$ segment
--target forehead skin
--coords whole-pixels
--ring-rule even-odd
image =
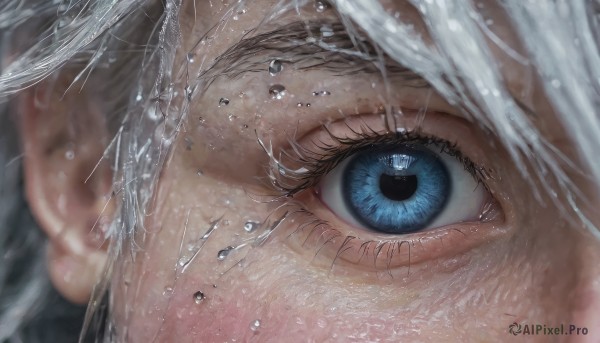
[[[399,80],[393,80],[390,94],[377,74],[335,76],[321,70],[296,70],[288,64],[278,76],[268,75],[266,62],[264,72],[247,73],[233,79],[219,78],[193,99],[187,125],[161,178],[157,207],[149,216],[144,248],[134,260],[124,259],[117,268],[114,289],[115,316],[120,337],[134,342],[161,341],[198,342],[207,341],[451,341],[506,341],[508,325],[514,321],[574,324],[591,328],[598,317],[589,316],[591,304],[598,304],[597,287],[590,286],[598,275],[596,243],[584,237],[551,206],[541,207],[531,193],[522,191],[530,187],[500,149],[494,148],[485,134],[463,119],[464,115],[429,89],[408,87]],[[360,114],[378,131],[386,130],[379,116],[387,102],[406,109],[407,114],[426,105],[433,114],[424,118],[428,132],[454,141],[483,165],[489,163],[504,178],[494,181],[494,195],[503,205],[507,222],[488,229],[492,234],[485,244],[475,245],[451,258],[416,264],[410,275],[396,273],[392,279],[347,266],[330,269],[331,259],[316,257],[315,251],[287,241],[288,228],[258,248],[232,252],[226,260],[217,260],[218,251],[244,241],[243,224],[249,220],[264,221],[274,207],[253,201],[254,191],[265,190],[255,178],[265,174],[266,155],[257,142],[258,135],[278,146],[285,145],[289,136],[304,137],[322,124]],[[219,21],[238,10],[220,1],[185,2],[181,16],[183,44],[176,61],[185,61],[189,52],[197,57],[186,68],[191,80],[212,61],[237,42],[275,8],[276,1],[250,1],[236,20]],[[492,46],[511,91],[518,96],[529,81],[521,78],[528,73]],[[523,94],[523,101],[542,114],[549,139],[559,142],[564,139],[558,127],[544,117],[552,112],[540,91]],[[183,273],[179,262],[194,250],[189,250],[220,217],[218,226]],[[268,89],[275,84],[284,85],[288,93],[281,99],[273,99]],[[498,34],[509,40],[510,31],[498,15]],[[306,18],[312,16],[320,20],[332,14],[318,14],[310,8],[301,11]],[[276,19],[279,25],[299,19],[291,12]],[[445,242],[463,246],[468,239],[458,236]],[[313,96],[314,91],[329,90],[329,96]],[[200,291],[207,297],[198,303],[193,296]],[[199,39],[217,25],[203,45]],[[221,97],[231,100],[227,106],[218,106]],[[249,328],[258,318],[261,324],[257,331]],[[405,126],[415,126],[409,114]],[[572,149],[566,143],[559,148],[565,151]],[[469,233],[483,232],[475,226]],[[416,256],[424,252],[416,247]]]

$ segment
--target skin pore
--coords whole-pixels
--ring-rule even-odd
[[[238,44],[245,34],[259,26],[257,34],[291,32],[297,23],[309,19],[325,39],[339,24],[332,10],[316,11],[312,6],[279,16],[274,23],[260,24],[272,8],[274,1],[254,0],[241,11],[220,1],[186,2],[180,15],[183,39],[176,61],[189,61],[180,71],[183,81],[193,85],[199,73],[209,81],[198,86],[171,158],[161,175],[153,208],[147,211],[146,227],[138,232],[134,240],[142,246],[116,263],[111,288],[118,341],[144,342],[337,341],[501,341],[509,339],[508,326],[515,321],[551,326],[572,324],[590,329],[589,335],[558,337],[567,341],[595,342],[597,324],[600,319],[599,244],[574,221],[569,221],[543,191],[539,197],[531,190],[540,182],[522,177],[531,165],[515,165],[492,132],[455,107],[445,102],[434,90],[392,62],[385,80],[371,63],[319,63],[317,50],[288,51],[269,41],[261,51],[250,50],[264,41],[242,46]],[[288,197],[270,184],[269,172],[280,182],[295,182],[270,165],[270,147],[278,159],[282,150],[294,156],[294,146],[319,151],[325,144],[340,145],[332,136],[361,139],[360,134],[370,132],[370,136],[389,136],[390,127],[399,132],[411,132],[448,141],[475,166],[489,212],[446,225],[404,235],[382,234],[350,224],[321,200],[324,182],[311,179],[310,187]],[[546,139],[567,156],[575,155],[537,81],[531,81],[531,71],[492,46],[509,90],[535,114],[531,117]],[[497,29],[493,31],[511,46],[519,46],[505,18],[489,9]],[[415,29],[426,33],[415,12],[407,6],[386,4],[409,18],[414,15]],[[580,189],[587,190],[585,176],[571,175]],[[269,62],[279,59],[284,67],[269,72]],[[392,126],[385,109],[398,113]],[[311,37],[295,33],[297,41],[310,42]],[[294,170],[303,166],[300,162],[287,161]],[[533,340],[547,341],[548,337],[534,335]],[[592,203],[598,203],[593,194],[585,194]],[[207,71],[216,59],[221,61]]]

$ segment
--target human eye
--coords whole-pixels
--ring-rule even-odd
[[[380,115],[356,116],[326,125],[299,139],[278,163],[278,185],[287,185],[287,194],[299,202],[314,218],[311,225],[301,225],[290,235],[299,237],[293,245],[307,247],[313,245],[315,256],[322,255],[332,259],[331,266],[341,264],[388,270],[406,268],[428,261],[448,259],[467,252],[505,232],[503,208],[493,195],[495,184],[492,170],[485,166],[485,154],[476,147],[477,138],[469,137],[469,125],[442,113],[426,113],[429,119],[418,125],[409,125],[391,130],[381,125]],[[409,109],[407,116],[413,115]]]
[[[353,226],[379,233],[394,234],[408,234],[460,222],[477,220],[487,195],[485,188],[479,185],[480,181],[474,173],[479,170],[468,158],[461,157],[460,153],[450,142],[430,137],[402,133],[397,135],[369,136],[363,138],[367,142],[371,140],[380,141],[357,149],[351,145],[347,148],[353,153],[344,159],[322,179],[317,187],[322,202],[342,220]],[[362,146],[364,142],[357,141],[351,144]]]

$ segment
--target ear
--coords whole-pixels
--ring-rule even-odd
[[[17,102],[24,157],[25,184],[27,199],[36,220],[49,237],[48,266],[50,277],[57,290],[67,299],[76,303],[84,303],[88,301],[93,287],[102,273],[107,258],[105,236],[107,219],[113,214],[113,205],[110,201],[112,177],[108,162],[101,160],[107,141],[106,116],[85,93],[74,91],[64,94],[65,85],[45,82],[26,92]]]

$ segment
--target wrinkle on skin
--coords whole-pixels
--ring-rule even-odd
[[[392,95],[386,99],[383,81],[375,74],[336,76],[319,70],[299,71],[288,66],[277,76],[269,76],[266,63],[263,73],[245,74],[233,80],[219,78],[197,99],[170,162],[161,176],[158,206],[149,218],[144,248],[134,262],[122,261],[121,269],[132,269],[127,288],[118,273],[114,282],[117,331],[131,341],[172,341],[175,336],[179,342],[217,341],[413,341],[500,341],[509,339],[508,325],[514,322],[587,325],[593,335],[592,319],[598,316],[592,306],[581,306],[585,301],[598,302],[598,270],[591,261],[598,261],[598,242],[592,241],[570,222],[561,219],[561,212],[549,204],[542,207],[528,190],[531,185],[520,177],[519,166],[512,165],[503,149],[493,146],[492,138],[472,124],[472,140],[478,144],[501,179],[492,181],[491,192],[502,203],[509,234],[495,236],[488,242],[455,256],[422,262],[412,267],[410,275],[403,269],[393,271],[393,279],[385,273],[361,270],[350,265],[336,265],[330,271],[326,266],[332,263],[326,254],[315,255],[315,247],[298,248],[303,236],[287,238],[300,223],[286,220],[265,244],[255,248],[249,244],[232,252],[222,262],[217,259],[219,251],[229,246],[237,246],[256,236],[242,230],[247,220],[264,221],[277,205],[253,201],[252,195],[268,193],[270,189],[256,177],[266,177],[264,170],[268,160],[257,142],[257,133],[269,139],[280,149],[295,132],[299,137],[324,123],[353,115],[380,113],[386,102],[416,109],[426,104],[430,110],[447,113],[449,117],[464,117],[431,90],[406,87],[392,82]],[[238,20],[226,22],[228,28],[213,39],[205,57],[209,62],[239,40],[243,30],[254,28],[274,2],[256,0]],[[187,47],[230,9],[204,2],[196,4],[196,26],[189,24],[190,17],[182,17],[184,28],[195,27],[184,40]],[[222,216],[222,220],[184,272],[179,264],[189,244],[197,242],[213,222]],[[288,94],[281,100],[271,99],[267,89],[275,83],[285,85]],[[312,96],[315,90],[330,90],[331,94],[324,97]],[[560,134],[560,128],[550,119],[548,130]],[[198,304],[193,295],[200,290],[206,299]],[[218,107],[221,96],[230,99],[229,105]],[[261,324],[257,331],[251,330],[250,326],[257,318]],[[534,100],[542,109],[547,101],[541,97]],[[548,337],[532,335],[533,340],[546,341]],[[311,107],[297,107],[298,102],[311,103]],[[507,81],[519,84],[518,74]],[[349,230],[336,222],[339,230]],[[586,340],[591,337],[565,337]]]

